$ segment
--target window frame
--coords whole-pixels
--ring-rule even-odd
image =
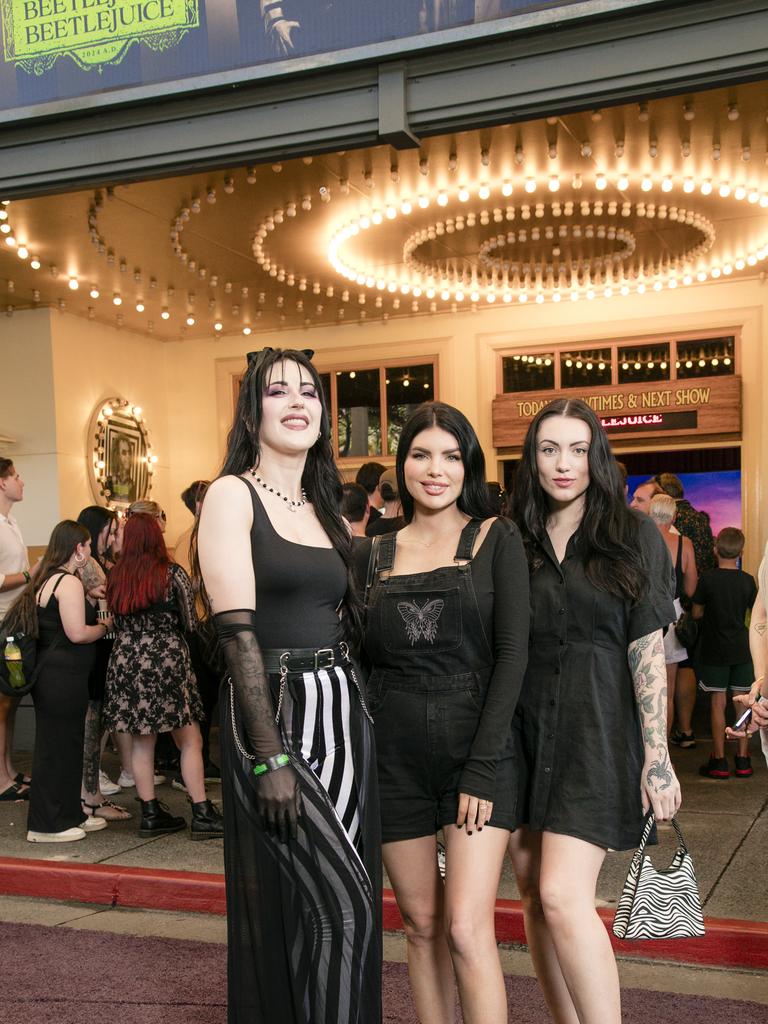
[[[694,341],[704,341],[724,337],[734,337],[733,375],[739,376],[741,365],[741,328],[734,326],[700,330],[677,331],[629,336],[618,338],[612,335],[610,339],[589,338],[584,340],[573,340],[569,342],[515,346],[502,348],[497,351],[496,395],[518,393],[503,391],[503,359],[522,354],[533,356],[554,354],[555,360],[554,387],[538,393],[558,393],[565,390],[574,392],[573,388],[563,389],[561,374],[561,354],[583,349],[611,348],[611,383],[594,387],[617,387],[630,388],[635,385],[619,383],[619,350],[634,345],[641,346],[668,343],[670,347],[670,383],[682,378],[678,378],[676,363],[679,344]],[[691,381],[698,378],[684,378]]]

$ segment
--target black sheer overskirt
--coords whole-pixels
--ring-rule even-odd
[[[319,782],[318,764],[311,766],[301,757],[301,699],[289,700],[290,724],[282,733],[302,790],[298,838],[285,844],[265,832],[254,800],[258,781],[252,774],[252,763],[239,750],[233,738],[230,685],[225,681],[220,697],[225,838],[224,848],[228,927],[228,1024],[379,1024],[381,1017],[381,863],[380,826],[373,735],[354,686],[346,678],[353,666],[334,669],[334,678],[347,688],[343,709],[333,707],[333,718],[348,714],[348,737],[357,803],[355,841],[351,840],[328,792]],[[246,746],[242,724],[235,704],[235,720],[240,743]],[[301,676],[290,680],[291,697],[303,686]],[[322,673],[305,673],[306,683],[318,682]],[[277,678],[270,680],[275,697]]]

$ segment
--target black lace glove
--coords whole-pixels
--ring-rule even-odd
[[[275,720],[268,678],[265,672],[255,629],[255,613],[251,610],[239,609],[214,615],[217,632],[241,715],[246,744],[255,756],[255,765],[284,752],[282,737]],[[279,837],[283,843],[297,836],[297,821],[300,811],[298,777],[294,769],[290,764],[254,777],[257,790],[257,803],[266,831]]]

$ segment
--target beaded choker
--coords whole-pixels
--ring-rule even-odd
[[[277,489],[268,485],[257,473],[255,467],[248,470],[257,484],[270,493],[283,500],[291,511],[295,511],[307,504],[308,499],[305,491],[303,487],[301,489],[301,499],[297,501],[289,498],[288,496],[284,495]]]

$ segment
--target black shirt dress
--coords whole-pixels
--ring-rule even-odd
[[[563,563],[559,563],[548,537],[541,551],[542,563],[531,572],[531,621],[528,665],[513,724],[527,777],[522,779],[521,821],[533,830],[544,830],[575,837],[605,848],[620,850],[637,846],[643,827],[641,780],[644,752],[640,720],[628,658],[628,644],[669,624],[674,618],[674,573],[668,549],[654,523],[638,512],[638,544],[650,579],[646,596],[636,604],[595,588],[586,575],[582,544],[578,530],[568,543]]]

